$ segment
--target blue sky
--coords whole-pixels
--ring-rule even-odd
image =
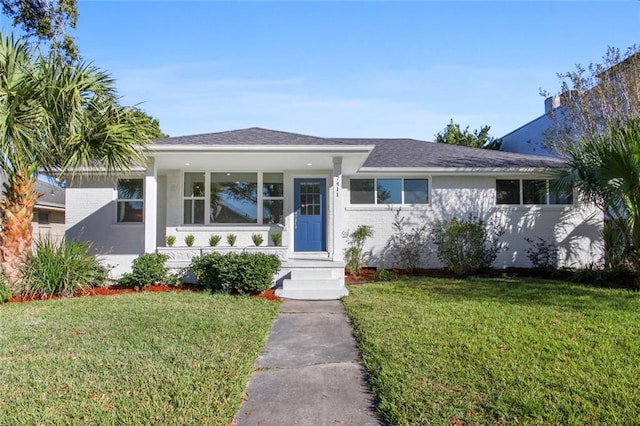
[[[256,126],[328,137],[409,137],[430,140],[451,120],[474,129],[486,124],[492,125],[491,135],[499,137],[542,114],[544,100],[539,94],[540,87],[555,93],[560,87],[556,73],[573,70],[575,65],[600,60],[609,45],[624,49],[640,41],[640,2],[219,2],[79,1],[79,24],[74,34],[83,57],[112,72],[125,105],[137,104],[160,121],[163,131],[173,136],[237,129]],[[1,18],[4,32],[10,28],[8,19]]]

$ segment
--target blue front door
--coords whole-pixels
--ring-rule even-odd
[[[299,252],[302,251],[325,251],[325,237],[326,233],[325,228],[326,183],[325,179],[320,178],[301,178],[299,179],[294,179],[294,219],[295,223],[294,230],[294,250]]]

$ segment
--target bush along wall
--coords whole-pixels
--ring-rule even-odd
[[[248,253],[231,253],[225,254],[213,253],[193,258],[190,268],[196,278],[198,286],[215,291],[238,294],[257,294],[267,289],[272,285],[274,277],[280,266],[280,260],[274,254],[256,253]]]

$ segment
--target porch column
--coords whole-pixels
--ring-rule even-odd
[[[154,159],[151,159],[146,170],[144,185],[144,234],[145,238],[144,243],[145,253],[154,253],[157,248],[157,172]]]
[[[344,257],[344,246],[342,237],[343,227],[343,217],[342,184],[342,157],[333,157],[333,181],[331,187],[332,211],[332,233],[333,245],[332,260],[337,261],[342,261]]]

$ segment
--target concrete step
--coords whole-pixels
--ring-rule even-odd
[[[283,282],[283,287],[291,289],[297,288],[301,288],[305,289],[310,288],[327,288],[344,287],[339,279],[328,278],[326,279],[285,279]]]
[[[340,278],[344,276],[344,268],[307,268],[303,269],[291,269],[291,279],[296,280],[302,280],[325,279],[331,279]]]
[[[311,287],[309,288],[287,288],[283,287],[275,290],[276,295],[283,298],[301,300],[337,300],[348,295],[348,290],[344,287],[320,288]]]

